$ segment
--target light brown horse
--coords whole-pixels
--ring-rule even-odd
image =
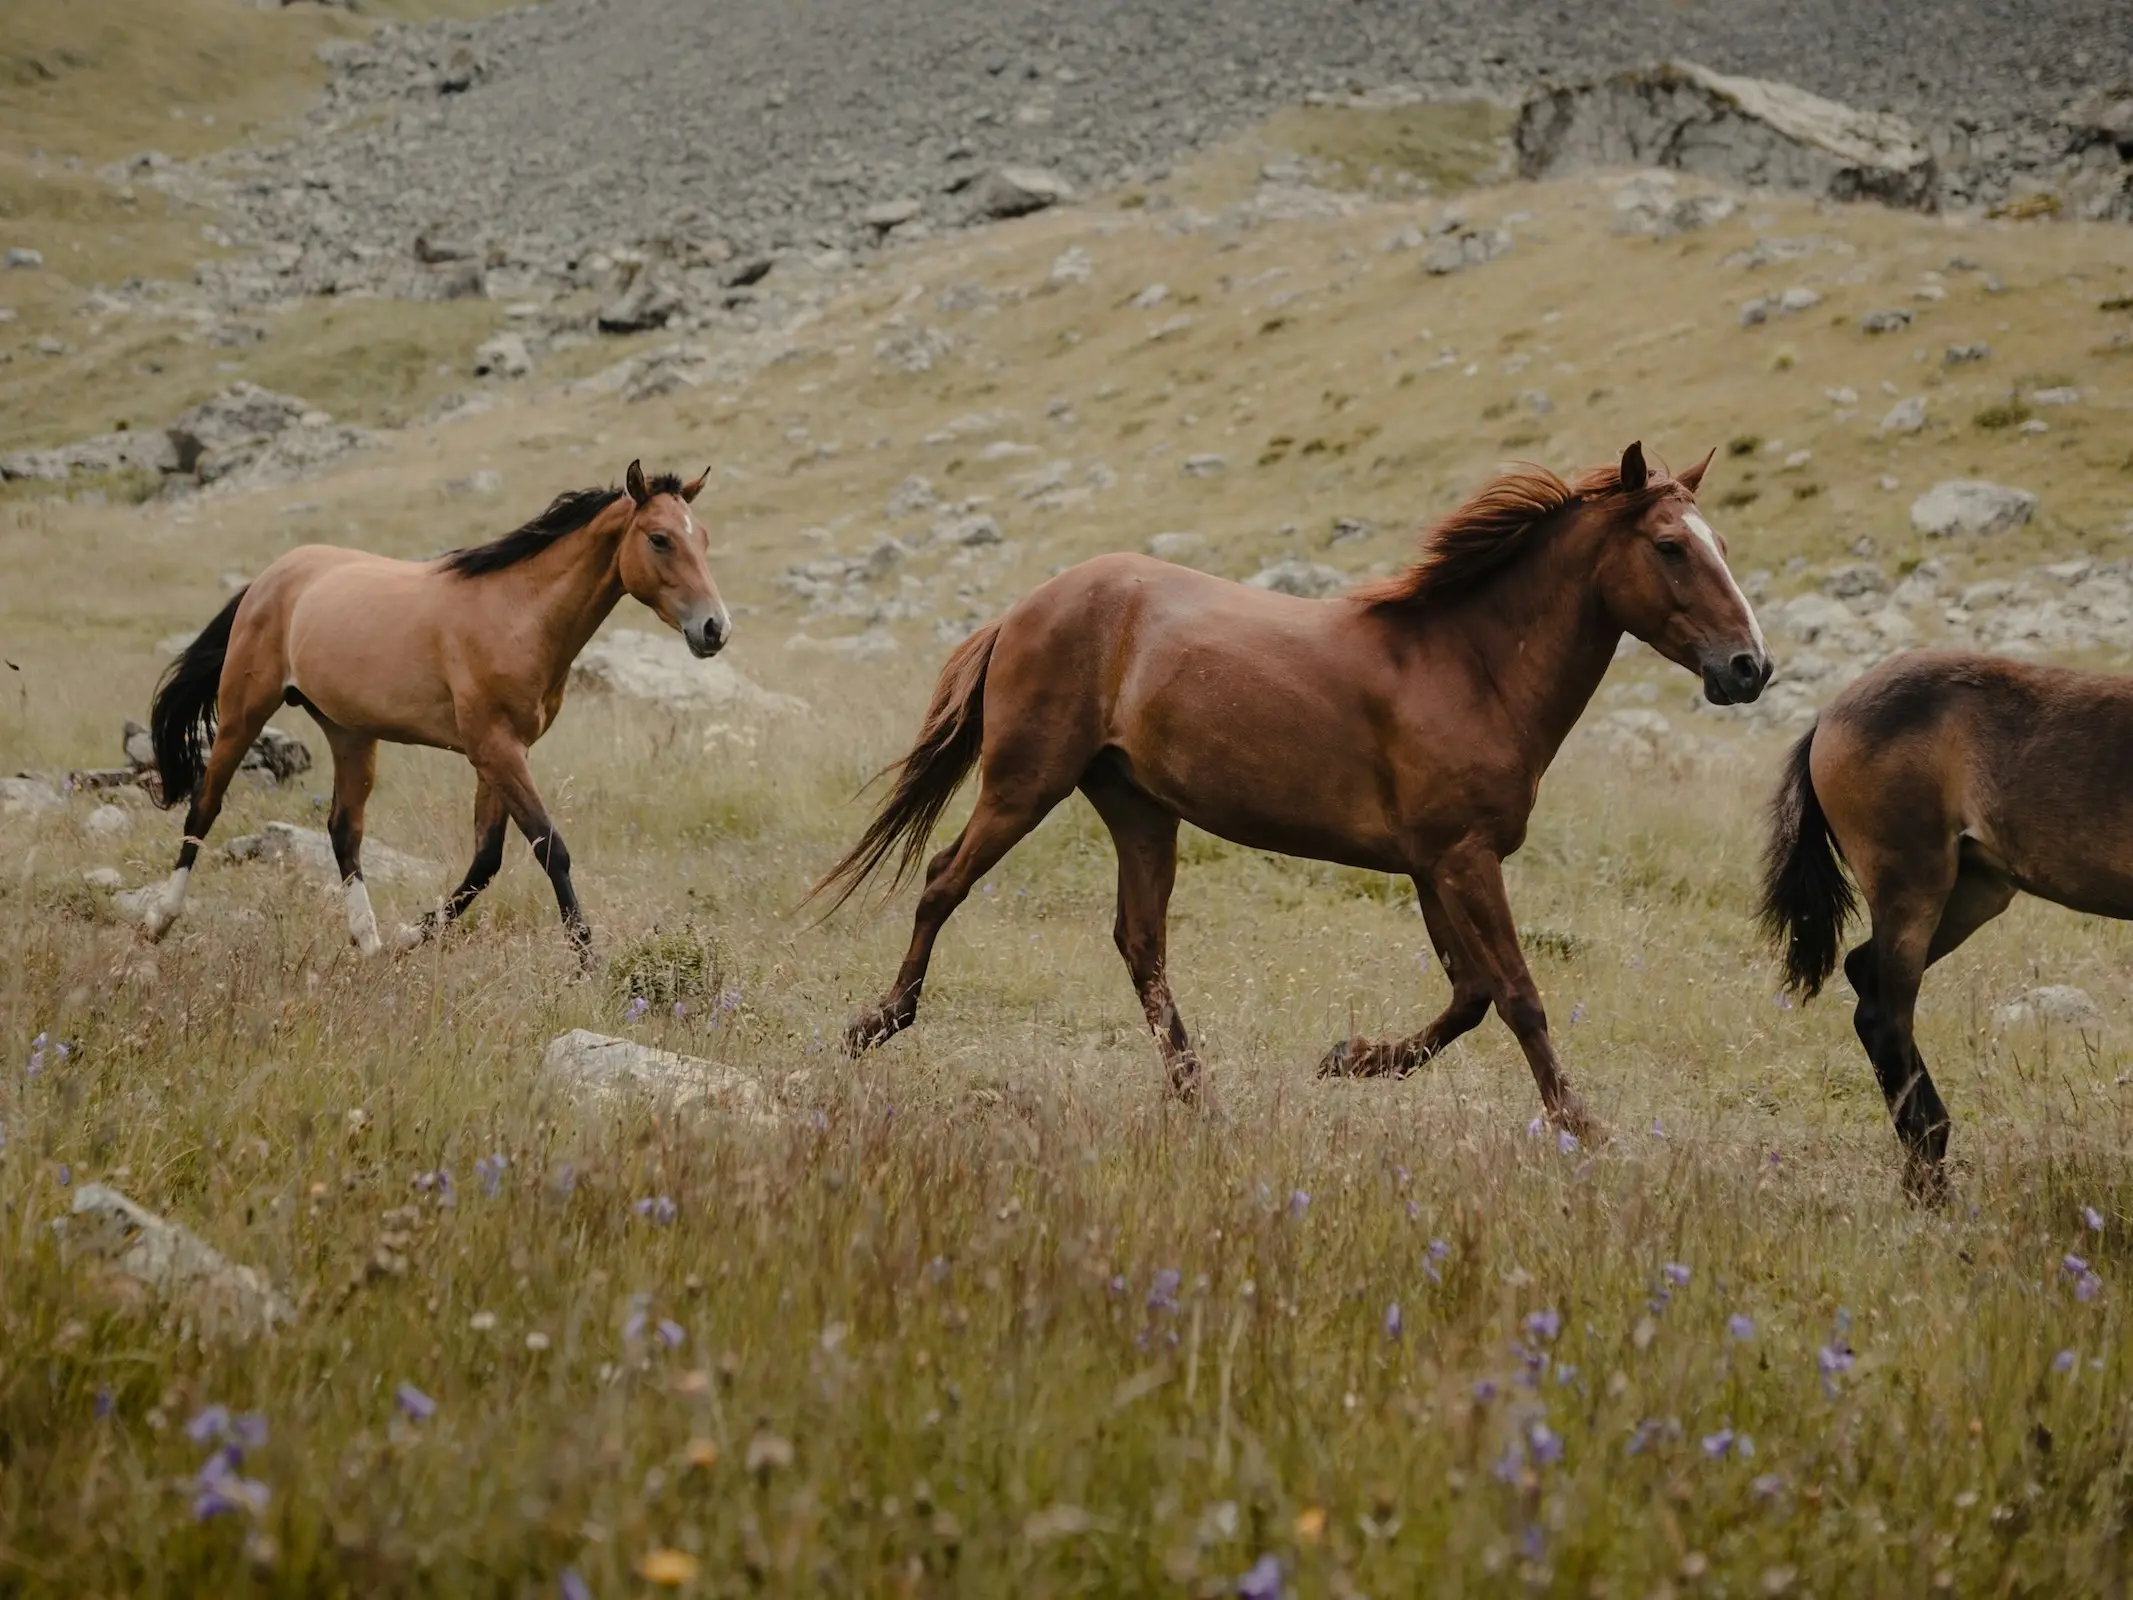
[[[891,795],[854,848],[815,887],[846,899],[901,846],[899,882],[914,871],[945,804],[973,765],[982,765],[982,791],[961,835],[927,864],[910,949],[886,997],[849,1024],[846,1046],[856,1054],[912,1024],[936,935],[979,878],[1077,786],[1110,828],[1119,860],[1115,935],[1175,1092],[1190,1096],[1200,1076],[1165,970],[1166,923],[1180,819],[1242,845],[1412,876],[1430,937],[1454,985],[1450,1004],[1422,1033],[1393,1042],[1340,1041],[1321,1062],[1321,1073],[1406,1074],[1479,1023],[1493,1003],[1522,1045],[1549,1115],[1574,1131],[1586,1118],[1563,1074],[1505,896],[1500,862],[1521,847],[1541,776],[1599,684],[1625,631],[1700,676],[1717,704],[1756,699],[1772,670],[1758,626],[1693,498],[1710,458],[1676,477],[1650,471],[1634,443],[1619,462],[1567,484],[1539,467],[1502,475],[1422,537],[1419,560],[1403,574],[1334,600],[1295,599],[1130,554],[1099,557],[1057,576],[958,647],[947,663],[915,745],[899,766]]]
[[[1871,918],[1871,936],[1843,960],[1857,1000],[1853,1021],[1888,1103],[1905,1157],[1905,1187],[1919,1199],[1942,1195],[1949,1116],[1914,1041],[1914,1008],[1925,969],[1951,952],[2024,892],[2096,915],[2133,920],[2133,681],[1969,653],[1918,650],[1891,658],[1844,689],[1793,749],[1774,800],[1762,908],[1763,925],[1781,950],[1787,985],[1811,997],[1831,975],[1856,897],[1844,864],[1863,889]]]
[[[465,877],[442,905],[395,938],[402,947],[418,943],[461,915],[500,867],[507,820],[516,823],[551,881],[568,935],[583,956],[591,938],[571,883],[569,855],[532,779],[526,752],[556,720],[570,665],[626,592],[683,635],[698,658],[713,656],[730,638],[731,619],[707,567],[707,532],[688,510],[705,479],[651,478],[632,461],[622,490],[593,488],[559,496],[541,515],[500,539],[418,563],[332,546],[302,546],[276,559],[217,615],[164,674],[152,704],[151,727],[165,805],[189,798],[182,848],[164,892],[143,917],[148,936],[160,939],[182,910],[191,869],[242,758],[278,706],[300,705],[318,722],[332,751],[335,772],[329,832],[345,887],[349,935],[366,956],[382,948],[360,865],[363,822],[380,740],[458,751],[475,767],[475,855]]]

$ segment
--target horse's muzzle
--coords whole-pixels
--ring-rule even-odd
[[[713,613],[685,624],[681,631],[686,642],[695,658],[707,659],[716,655],[731,636],[731,624],[722,620],[718,614]]]
[[[1701,670],[1707,701],[1716,705],[1746,704],[1756,701],[1774,672],[1774,664],[1766,654],[1742,651],[1734,654],[1722,661],[1707,662]]]

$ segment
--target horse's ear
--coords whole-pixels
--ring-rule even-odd
[[[680,492],[684,501],[692,503],[704,486],[708,479],[710,468],[708,467],[696,478],[683,484]]]
[[[625,474],[625,488],[637,506],[641,507],[648,503],[650,496],[647,484],[639,460],[632,460]]]
[[[1629,492],[1637,492],[1645,488],[1649,476],[1640,441],[1635,441],[1624,450],[1620,463],[1619,477],[1622,488]]]
[[[1678,475],[1677,481],[1687,489],[1692,496],[1697,493],[1708,466],[1715,456],[1715,446],[1703,458],[1690,468]]]

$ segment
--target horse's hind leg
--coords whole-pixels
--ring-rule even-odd
[[[148,904],[141,921],[148,939],[159,941],[175,922],[186,899],[190,875],[200,849],[219,814],[229,787],[245,756],[281,703],[279,686],[272,691],[234,702],[225,694],[219,707],[217,730],[196,792],[188,805],[181,848],[172,873],[158,898]]]
[[[1202,1066],[1188,1039],[1166,972],[1167,909],[1175,878],[1178,817],[1123,781],[1107,777],[1085,780],[1082,788],[1110,830],[1118,859],[1117,912],[1113,938],[1126,963],[1162,1061],[1171,1092],[1185,1101],[1198,1097]]]
[[[312,714],[326,736],[334,761],[334,795],[328,830],[344,892],[349,936],[363,956],[375,955],[383,948],[360,863],[366,805],[375,780],[377,740],[344,729],[313,710]]]
[[[935,941],[942,927],[980,879],[1071,790],[1052,793],[1024,783],[1008,788],[987,776],[970,819],[953,845],[935,855],[928,863],[907,952],[891,987],[879,1002],[854,1018],[845,1031],[846,1051],[854,1057],[912,1025]]]
[[[465,875],[440,908],[426,913],[417,925],[401,928],[395,940],[405,949],[433,937],[460,917],[500,870],[508,818],[502,802],[491,783],[477,775],[475,802],[476,853]]]
[[[1320,1076],[1402,1076],[1419,1068],[1456,1039],[1475,1028],[1486,1016],[1491,1003],[1490,989],[1479,961],[1460,954],[1453,942],[1445,914],[1426,878],[1417,877],[1414,884],[1430,940],[1454,990],[1443,1011],[1419,1033],[1399,1040],[1367,1041],[1353,1036],[1334,1043],[1317,1069]]]

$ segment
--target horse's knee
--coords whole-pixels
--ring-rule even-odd
[[[1497,997],[1498,1011],[1515,1035],[1522,1039],[1546,1033],[1547,1028],[1546,1012],[1538,993],[1528,988],[1519,988]]]
[[[1490,997],[1485,991],[1473,992],[1456,992],[1446,1009],[1444,1021],[1447,1028],[1466,1032],[1479,1025],[1486,1015],[1491,1003]]]

